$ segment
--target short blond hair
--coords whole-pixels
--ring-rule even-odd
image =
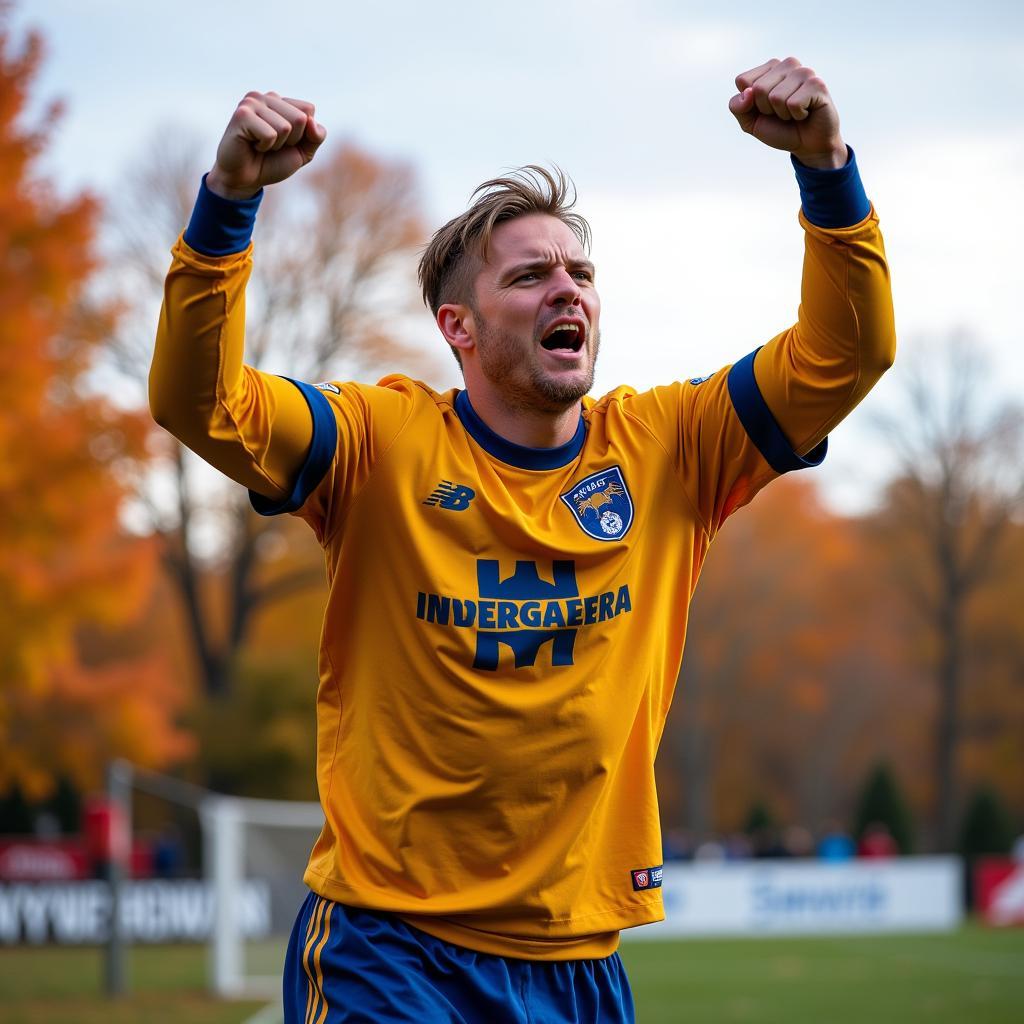
[[[474,304],[473,286],[482,261],[486,261],[493,231],[500,223],[533,213],[542,213],[558,218],[571,229],[585,249],[590,250],[591,228],[585,218],[572,210],[577,198],[574,182],[556,165],[550,169],[533,164],[515,169],[505,176],[488,180],[477,187],[471,195],[469,209],[436,231],[425,248],[418,265],[418,278],[425,303],[435,316],[442,305],[448,302]]]

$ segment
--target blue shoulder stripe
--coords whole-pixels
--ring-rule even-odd
[[[337,445],[337,423],[329,401],[319,389],[311,385],[286,377],[304,396],[311,412],[313,423],[313,436],[306,460],[298,475],[291,493],[285,500],[277,501],[249,490],[250,501],[255,511],[261,515],[268,516],[292,512],[300,508],[323,479],[335,456]]]
[[[745,356],[733,365],[727,379],[729,394],[737,414],[746,432],[773,470],[780,474],[788,471],[820,465],[827,452],[828,438],[824,439],[804,457],[794,452],[764,399],[757,384],[754,374],[754,359],[758,349]]]

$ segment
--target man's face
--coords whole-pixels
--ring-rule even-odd
[[[470,303],[481,372],[509,408],[552,413],[562,412],[574,405],[592,386],[599,341],[600,300],[594,284],[594,270],[573,231],[559,219],[545,214],[529,214],[500,224],[492,235],[488,259],[476,278],[474,303]]]

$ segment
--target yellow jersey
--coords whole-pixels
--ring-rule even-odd
[[[310,525],[324,550],[330,588],[320,646],[316,770],[326,823],[303,876],[312,890],[334,901],[394,913],[431,935],[485,953],[540,959],[600,957],[615,951],[620,929],[662,919],[660,828],[653,765],[682,658],[690,599],[710,544],[726,518],[781,472],[821,461],[828,431],[857,404],[893,359],[894,333],[888,274],[874,211],[854,227],[824,230],[801,218],[807,238],[799,322],[729,368],[640,393],[623,386],[596,400],[585,398],[577,434],[559,449],[529,449],[507,442],[482,423],[465,391],[437,392],[404,376],[387,377],[377,385],[331,382],[314,387],[259,372],[243,364],[244,293],[252,252],[206,257],[178,240],[168,281],[151,381],[153,415],[210,462],[252,490],[258,512],[294,512]],[[294,451],[307,452],[297,480],[284,469]]]

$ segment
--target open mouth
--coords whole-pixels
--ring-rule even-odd
[[[581,350],[585,337],[585,323],[581,320],[575,319],[556,323],[545,335],[541,340],[542,347],[549,351],[565,351],[575,353]]]

